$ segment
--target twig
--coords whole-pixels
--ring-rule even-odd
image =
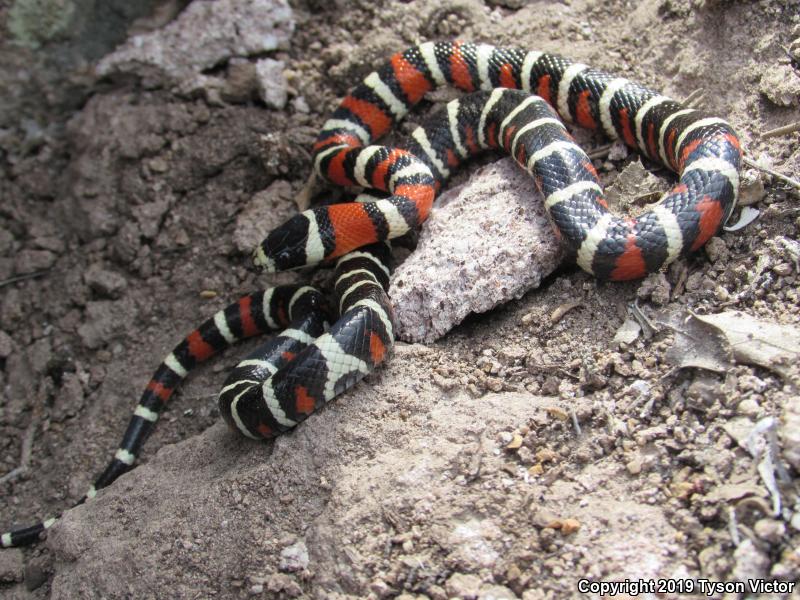
[[[23,274],[12,277],[5,280],[0,281],[0,288],[10,284],[29,279],[37,278],[46,274],[49,272],[49,268],[45,270],[37,271]]]
[[[750,158],[744,155],[743,159],[744,163],[751,167],[761,171],[767,173],[785,183],[798,190],[800,190],[800,181],[793,179],[775,171],[760,165]]]
[[[734,546],[738,546],[740,542],[740,538],[739,534],[735,508],[729,506],[728,509],[729,518],[728,523],[728,528],[730,536]]]
[[[580,436],[582,432],[574,407],[570,407],[570,415],[575,432],[576,436]]]
[[[704,88],[698,88],[689,94],[689,95],[683,102],[684,105],[691,108],[695,108],[699,107],[704,99]]]
[[[24,434],[21,450],[20,462],[19,466],[15,468],[0,478],[0,484],[11,481],[24,474],[28,471],[31,457],[33,441],[37,423],[36,419],[32,418]]]
[[[602,158],[608,155],[610,150],[614,144],[612,143],[608,143],[598,147],[587,153],[590,159],[595,159]]]
[[[762,139],[784,135],[800,131],[800,121],[790,124],[767,131],[761,134]]]

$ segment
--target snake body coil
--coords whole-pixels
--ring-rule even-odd
[[[699,248],[718,231],[736,203],[742,154],[737,136],[728,124],[629,81],[552,54],[480,44],[442,42],[421,44],[397,54],[353,90],[323,127],[314,147],[314,169],[334,185],[366,187],[387,192],[389,197],[374,201],[337,204],[306,210],[272,232],[255,250],[255,263],[272,272],[339,258],[335,282],[338,311],[328,311],[322,294],[311,287],[280,287],[247,295],[195,329],[163,361],[146,387],[113,460],[78,505],[133,467],[136,456],[176,387],[195,366],[236,341],[268,331],[281,332],[234,368],[219,396],[221,414],[232,427],[250,438],[269,438],[292,427],[358,381],[386,359],[394,342],[392,308],[387,296],[389,248],[384,242],[420,226],[451,173],[466,159],[486,149],[503,149],[535,178],[555,227],[581,267],[599,278],[617,280],[637,278]],[[562,120],[619,138],[643,154],[677,172],[680,179],[653,210],[631,219],[610,214],[590,158],[573,142]],[[448,83],[470,94],[448,104],[443,115],[416,129],[404,149],[373,145],[430,90]],[[1,534],[3,548],[34,543],[56,519]]]

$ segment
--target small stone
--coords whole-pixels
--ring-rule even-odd
[[[754,530],[757,536],[762,539],[771,544],[778,544],[785,534],[786,530],[784,523],[774,519],[759,519],[754,526]]]
[[[659,272],[649,274],[642,282],[637,291],[637,297],[641,299],[650,299],[655,304],[662,306],[668,303],[670,298],[671,287],[664,273]]]
[[[778,106],[788,107],[800,104],[800,79],[789,64],[777,64],[767,68],[762,74],[759,89],[764,96],[774,104]]]
[[[719,237],[715,237],[709,240],[705,246],[705,250],[708,257],[711,262],[714,263],[727,260],[729,253],[727,245],[723,239]]]
[[[273,573],[268,579],[266,583],[266,587],[269,592],[277,593],[286,590],[294,581],[291,576],[280,573]]]
[[[495,377],[486,377],[486,387],[491,391],[496,392],[500,392],[503,388],[503,380]]]
[[[95,350],[100,348],[113,338],[113,334],[118,330],[122,323],[120,319],[121,312],[113,301],[103,300],[87,303],[83,324],[78,327],[77,332],[83,343],[87,348]]]
[[[634,476],[640,474],[642,470],[642,461],[640,457],[638,457],[626,463],[626,468],[629,473]]]
[[[555,462],[558,456],[554,451],[550,449],[545,448],[540,450],[535,453],[536,459],[541,463],[551,462]]]
[[[268,107],[277,110],[281,110],[285,107],[288,97],[287,83],[284,74],[285,64],[281,61],[268,58],[264,58],[256,62],[255,66],[257,87],[259,95]]]
[[[307,102],[303,96],[296,96],[292,101],[292,106],[297,113],[303,114],[307,114],[310,112],[310,108]]]
[[[102,297],[111,298],[119,298],[127,287],[127,280],[121,275],[113,271],[104,269],[98,264],[92,264],[84,274],[84,282],[95,292]]]
[[[523,438],[519,433],[514,433],[511,441],[506,445],[506,449],[510,450],[514,450],[518,449],[522,446]]]
[[[778,276],[785,277],[791,275],[793,269],[791,264],[786,262],[782,262],[784,263],[779,263],[772,268],[773,272],[775,272]]]
[[[146,87],[174,85],[191,90],[195,80],[205,71],[239,57],[255,56],[287,46],[294,28],[293,12],[285,0],[217,0],[192,2],[173,20],[159,29],[131,37],[115,51],[105,56],[96,67],[98,74],[102,76],[133,73],[141,77]]]
[[[737,406],[737,413],[744,416],[755,417],[761,412],[761,408],[756,400],[750,398],[746,398],[740,402]]]
[[[151,171],[155,173],[164,173],[169,170],[169,166],[167,162],[161,157],[155,157],[148,162],[148,166]]]
[[[687,279],[685,285],[686,290],[690,292],[697,291],[701,287],[704,277],[705,277],[702,272],[695,272],[690,275]]]
[[[617,330],[612,341],[612,343],[616,348],[623,344],[628,345],[632,344],[638,337],[641,332],[641,325],[633,318],[627,318]]]
[[[560,528],[563,535],[570,535],[576,532],[580,529],[581,525],[579,521],[573,518],[568,518],[563,520]]]
[[[378,579],[370,583],[369,590],[379,598],[383,598],[387,597],[391,595],[392,591],[391,587],[383,580]]]
[[[301,540],[293,544],[282,549],[280,555],[279,570],[286,572],[295,572],[303,570],[307,568],[309,564],[309,556],[306,544]]]
[[[748,169],[742,173],[737,204],[741,206],[746,206],[758,203],[763,199],[766,193],[761,173],[755,169]]]
[[[465,600],[477,599],[482,580],[476,575],[456,573],[449,578],[445,584],[445,589],[449,597],[453,597]]]
[[[447,600],[447,594],[444,588],[438,585],[432,585],[428,587],[427,592],[428,597],[432,600]]]
[[[535,508],[531,516],[531,521],[534,526],[541,529],[548,528],[552,528],[556,523],[559,528],[561,524],[556,513],[552,510],[545,507],[540,506]]]
[[[531,450],[524,446],[517,449],[517,455],[522,464],[531,465],[535,462],[533,454]]]

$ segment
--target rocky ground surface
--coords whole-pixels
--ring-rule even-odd
[[[520,294],[540,276],[499,274],[488,260],[519,259],[507,231],[480,224],[510,218],[508,212],[465,208],[463,195],[445,203],[396,277],[404,282],[395,299],[414,342],[400,342],[387,366],[283,438],[264,444],[238,438],[219,422],[215,391],[243,348],[235,349],[189,378],[144,449],[140,466],[53,526],[47,541],[29,549],[0,551],[0,595],[11,598],[526,598],[576,597],[578,580],[676,579],[680,582],[800,579],[800,408],[798,362],[800,192],[778,177],[748,169],[742,199],[759,217],[747,226],[722,235],[693,257],[641,282],[602,284],[568,264],[541,274],[541,287]],[[267,279],[249,268],[251,243],[292,214],[310,172],[309,148],[319,127],[347,90],[392,53],[420,40],[457,38],[555,51],[631,78],[725,117],[736,127],[753,162],[789,177],[800,173],[800,133],[763,135],[800,119],[800,19],[795,2],[775,0],[747,3],[694,0],[597,1],[433,0],[366,2],[272,1],[117,2],[0,0],[0,530],[56,513],[79,499],[115,449],[138,393],[163,355],[195,324],[244,292],[277,282],[308,280],[326,284],[327,272],[298,272]],[[664,180],[642,171],[627,152],[582,134],[601,174],[635,211]],[[408,310],[425,286],[425,260],[435,260],[428,287],[446,292],[449,278],[481,314],[447,314],[455,328],[435,342],[445,317],[432,306]],[[477,257],[435,241],[458,226],[476,238]],[[492,164],[455,182],[475,192],[505,166]],[[425,114],[447,94],[422,107]]]

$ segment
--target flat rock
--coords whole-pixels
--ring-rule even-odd
[[[472,312],[481,313],[521,296],[536,286],[561,263],[565,253],[546,214],[542,197],[536,189],[532,178],[507,158],[480,169],[464,185],[445,191],[438,200],[423,228],[417,249],[393,274],[390,290],[398,325],[397,334],[401,340],[431,342],[445,334]]]
[[[47,544],[55,551],[51,599],[151,597],[154,589],[169,590],[174,598],[236,596],[235,584],[252,590],[301,592],[310,597],[323,597],[345,590],[353,597],[367,597],[376,572],[362,557],[393,547],[392,569],[404,573],[404,556],[415,569],[420,563],[419,549],[437,547],[436,555],[425,554],[430,572],[476,572],[499,572],[510,549],[531,538],[528,522],[531,507],[522,499],[533,497],[560,519],[572,518],[586,524],[569,539],[582,555],[582,570],[622,578],[669,572],[676,532],[658,508],[609,495],[607,483],[616,465],[593,464],[580,473],[584,488],[565,481],[561,487],[514,473],[514,463],[493,440],[533,419],[546,419],[554,399],[514,392],[473,397],[465,393],[446,395],[428,379],[433,352],[429,348],[399,343],[393,360],[366,382],[318,412],[293,431],[268,444],[241,438],[219,423],[181,443],[162,447],[150,460],[99,493],[95,499],[70,511],[51,529]],[[462,597],[492,597],[479,578],[449,578],[448,593]],[[467,486],[458,465],[471,456],[480,463],[480,481]],[[413,547],[397,558],[398,532]],[[565,586],[575,586],[578,575],[566,575]],[[575,399],[580,410],[587,408],[589,400]],[[480,558],[466,556],[477,548]]]
[[[234,57],[247,57],[287,47],[294,28],[293,12],[285,0],[198,0],[191,3],[176,19],[160,30],[132,37],[116,51],[103,58],[97,66],[97,73],[102,76],[126,73],[138,75],[146,85],[154,87],[166,85],[191,86],[203,71],[222,64]]]

